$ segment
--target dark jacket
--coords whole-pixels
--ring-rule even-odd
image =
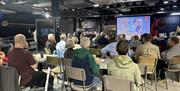
[[[70,49],[67,49],[64,54],[64,58],[67,58],[72,59],[73,57],[74,51],[71,47]]]
[[[84,48],[79,48],[81,49],[76,49],[74,53],[72,64],[72,67],[83,68],[85,71],[86,75],[86,79],[85,84],[86,86],[91,85],[92,81],[93,83],[94,76],[98,76],[99,74],[99,65],[97,65],[95,61],[93,56],[91,55],[93,54],[90,54],[89,50],[88,50]],[[74,80],[74,82],[73,80],[74,84],[79,85],[83,85],[82,81]]]
[[[56,44],[55,42],[48,40],[47,40],[46,44],[46,48],[50,49],[51,51],[52,54],[54,50],[55,50]]]

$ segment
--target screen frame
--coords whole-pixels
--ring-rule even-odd
[[[144,15],[122,15],[116,16],[116,37],[118,35],[117,32],[118,34],[117,29],[118,26],[117,25],[117,20],[118,18],[129,17],[139,17],[143,16],[141,17],[148,16],[150,17],[150,29],[149,33],[151,33],[151,19],[152,15],[150,14],[146,14]]]

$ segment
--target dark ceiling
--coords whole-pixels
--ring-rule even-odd
[[[163,13],[180,12],[180,0],[59,0],[59,12],[58,12],[61,17],[97,17],[101,15],[109,16],[120,15],[131,15],[146,14]],[[0,9],[2,12],[2,9],[11,10],[19,12],[27,12],[35,14],[42,14],[42,15],[46,12],[51,12],[51,0],[3,0],[6,4],[4,5],[0,4]],[[100,6],[96,7],[92,6],[95,4],[97,4]],[[166,1],[168,1],[168,3],[163,3]],[[1,3],[2,0],[0,0]]]

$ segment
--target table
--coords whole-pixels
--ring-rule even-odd
[[[33,54],[33,56],[35,60],[38,64],[38,71],[42,71],[43,67],[43,63],[45,65],[47,65],[46,60],[47,62],[47,56],[59,57],[56,55],[43,54],[43,57],[41,57],[41,54]]]
[[[59,57],[56,55],[45,54],[44,53],[42,58],[41,55],[42,54],[33,54],[33,56],[36,62],[41,63],[45,62],[46,60],[47,62],[47,56]]]

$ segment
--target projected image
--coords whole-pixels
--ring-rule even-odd
[[[150,33],[150,16],[138,16],[136,17],[118,17],[117,20],[117,34],[126,34],[127,38],[127,39],[131,39],[132,36],[137,35],[139,36],[143,34],[144,33]]]

